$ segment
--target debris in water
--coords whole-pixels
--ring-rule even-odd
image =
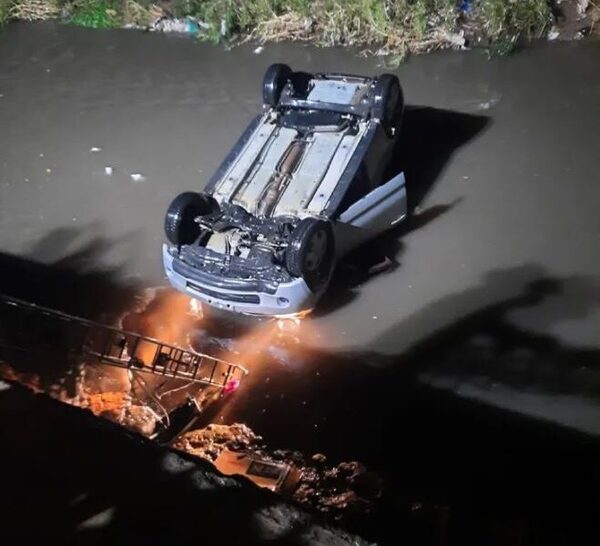
[[[107,166],[104,169],[105,175],[110,176],[114,175],[113,174],[113,167]]]
[[[265,48],[261,44],[261,46],[256,47],[253,52],[255,54],[259,54],[263,52]]]
[[[209,425],[205,428],[192,431],[184,434],[174,443],[174,447],[196,456],[212,461],[214,461],[224,449],[229,449],[235,451],[242,451],[258,445],[262,438],[254,433],[250,428],[243,424],[236,423],[230,426],[213,424]]]
[[[136,405],[131,405],[125,408],[120,420],[119,423],[130,431],[136,432],[142,435],[149,437],[155,432],[158,416],[148,406]]]
[[[586,12],[591,1],[587,0],[578,0],[577,3],[577,9],[578,13],[580,16],[584,16]]]
[[[270,450],[265,448],[262,437],[256,434],[244,424],[223,425],[211,424],[205,428],[184,433],[174,444],[175,448],[216,463],[217,469],[224,456],[237,453],[244,461],[253,460],[266,465],[284,465],[290,469],[295,478],[283,486],[282,492],[304,505],[330,514],[337,518],[361,512],[369,512],[382,492],[382,481],[376,474],[367,470],[361,463],[354,461],[342,462],[337,465],[328,465],[327,457],[321,453],[306,456],[300,452],[280,449]],[[229,455],[226,460],[233,459]],[[258,485],[270,486],[266,483]]]
[[[136,182],[141,182],[146,180],[144,179],[146,179],[144,175],[140,173],[132,173],[130,176],[133,181]]]
[[[200,33],[202,29],[209,28],[207,24],[191,17],[181,18],[171,18],[163,17],[153,24],[150,30],[171,33],[191,34],[195,35]]]
[[[124,409],[127,405],[131,403],[131,398],[127,393],[119,391],[120,392],[107,392],[91,394],[88,399],[88,409],[97,416],[99,416],[107,412],[120,411]]]
[[[225,386],[223,390],[223,395],[225,395],[230,394],[234,392],[239,388],[240,384],[240,383],[239,379],[233,379],[228,382]]]
[[[91,147],[89,151],[92,153],[99,152],[100,152],[103,150],[99,147]]]
[[[203,313],[202,308],[200,301],[194,298],[190,298],[189,306],[190,310],[190,312],[198,316],[198,318],[202,318],[203,317]]]
[[[461,0],[459,4],[459,10],[463,13],[471,13],[471,12],[473,8],[473,1],[471,0]]]

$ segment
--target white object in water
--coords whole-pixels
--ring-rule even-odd
[[[105,174],[108,176],[112,176],[113,172],[113,168],[109,166],[106,166],[104,169]]]
[[[153,25],[152,29],[157,31],[178,33],[187,34],[198,34],[206,25],[202,22],[187,16],[186,18],[162,18]]]
[[[145,180],[145,176],[143,174],[139,173],[133,173],[130,175],[131,179],[135,182],[141,182]]]

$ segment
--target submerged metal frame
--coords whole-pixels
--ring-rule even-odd
[[[97,363],[173,379],[182,379],[198,384],[223,389],[233,380],[241,381],[248,372],[243,366],[174,345],[146,336],[102,324],[4,295],[0,295],[0,308],[10,313],[12,321],[10,331],[3,340],[0,332],[0,356],[3,351],[17,351],[21,354],[38,351],[66,350],[69,357],[91,358]],[[48,334],[52,334],[54,343],[31,345],[31,339],[37,335],[46,340]],[[25,322],[32,316],[38,331],[34,332],[27,330]],[[22,339],[28,343],[28,347],[18,343]],[[47,331],[39,331],[46,324]]]

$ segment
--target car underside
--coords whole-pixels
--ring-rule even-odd
[[[340,250],[338,231],[344,231],[339,218],[348,207],[379,186],[393,145],[401,108],[401,91],[395,77],[385,75],[378,79],[341,75],[316,75],[294,72],[284,65],[273,65],[267,72],[263,89],[264,113],[253,120],[209,182],[203,193],[186,192],[175,198],[167,214],[165,228],[170,244],[163,248],[163,259],[168,277],[174,286],[213,305],[241,312],[265,314],[297,313],[312,307],[327,285]]]

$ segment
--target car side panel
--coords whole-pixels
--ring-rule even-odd
[[[341,214],[338,219],[339,228],[335,233],[339,236],[338,245],[338,255],[344,254],[368,240],[389,229],[400,222],[406,217],[407,209],[407,200],[404,173],[400,173],[389,181],[373,190],[352,205]]]

